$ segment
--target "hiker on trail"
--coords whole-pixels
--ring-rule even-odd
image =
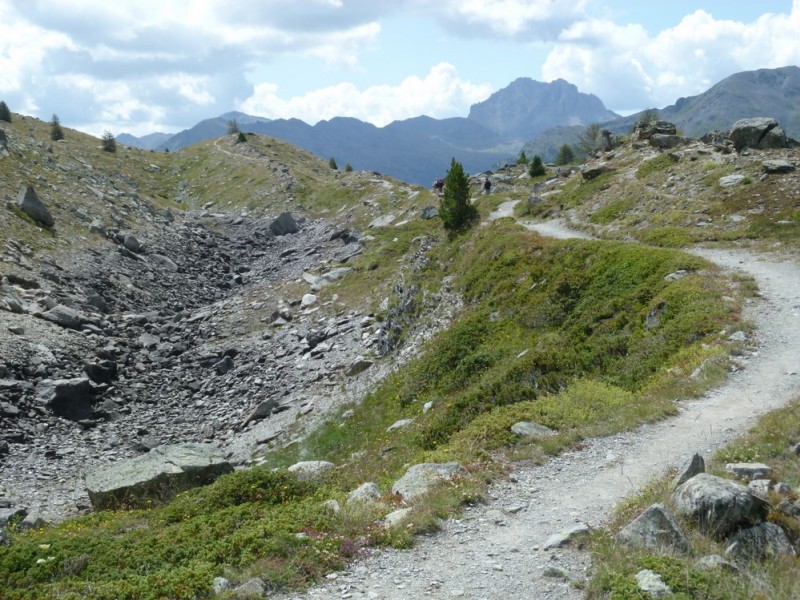
[[[441,195],[443,191],[444,183],[444,179],[439,178],[435,181],[432,186],[434,191],[438,194],[436,195]]]
[[[490,194],[492,185],[487,175],[484,182],[483,186],[484,194],[488,195]]]

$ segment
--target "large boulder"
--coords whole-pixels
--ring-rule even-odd
[[[776,524],[765,522],[757,525],[739,530],[731,538],[731,543],[726,550],[726,555],[732,558],[750,560],[754,559],[759,560],[781,556],[797,556],[784,530]]]
[[[270,231],[276,236],[281,236],[295,233],[299,231],[299,227],[297,222],[290,213],[284,212],[272,222],[269,226]]]
[[[79,330],[88,318],[80,312],[70,307],[60,304],[51,309],[40,314],[41,318],[49,321],[65,328]]]
[[[417,498],[428,492],[435,486],[443,482],[449,481],[457,477],[465,477],[469,474],[462,465],[456,462],[447,463],[424,463],[415,465],[409,468],[404,476],[397,480],[392,487],[392,493],[400,495],[404,501],[409,501]]]
[[[785,132],[774,118],[757,117],[755,118],[741,119],[734,124],[729,133],[729,137],[738,152],[745,148],[787,148],[787,140]]]
[[[17,205],[20,210],[34,220],[48,227],[54,226],[54,220],[46,205],[41,201],[32,186],[23,186],[20,190],[17,196]]]
[[[327,461],[301,461],[288,467],[289,472],[295,473],[298,478],[305,481],[311,481],[320,479],[329,471],[335,468],[335,464]]]
[[[694,519],[705,532],[723,538],[741,527],[758,524],[767,516],[769,506],[766,502],[754,495],[745,486],[730,480],[705,473],[701,473],[693,477],[678,487],[673,495],[676,511],[689,518]]]
[[[69,379],[45,380],[37,385],[36,394],[41,402],[56,415],[70,420],[77,421],[91,418],[93,414],[92,404],[94,399],[94,390],[88,378],[83,377]]]
[[[221,475],[233,471],[233,467],[215,446],[195,443],[157,446],[147,454],[101,467],[86,474],[86,488],[93,507],[97,510],[112,509],[123,507],[142,507],[153,501],[160,502],[167,501],[183,490],[211,483]]]
[[[689,545],[678,523],[663,504],[653,504],[633,521],[620,531],[617,537],[623,543],[632,547],[649,549],[659,551],[667,549],[673,550],[683,553],[689,553]]]

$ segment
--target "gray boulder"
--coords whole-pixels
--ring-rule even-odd
[[[757,525],[739,530],[731,538],[731,543],[725,551],[726,556],[738,559],[753,560],[760,560],[782,556],[797,556],[784,530],[774,523],[764,522]]]
[[[584,180],[588,181],[596,178],[605,173],[614,172],[612,171],[616,170],[604,163],[595,164],[586,166],[581,169],[581,174]]]
[[[583,523],[579,523],[549,536],[543,546],[543,550],[548,550],[565,547],[573,543],[577,540],[587,537],[591,530],[587,524]]]
[[[54,323],[62,327],[70,329],[79,330],[83,324],[87,321],[87,317],[78,311],[67,306],[60,304],[40,314],[41,318]]]
[[[740,184],[745,180],[745,176],[740,174],[733,174],[725,176],[719,178],[719,186],[724,188],[736,186]]]
[[[648,569],[638,571],[635,577],[640,590],[645,593],[647,598],[659,598],[672,595],[672,590],[663,580],[660,574]]]
[[[20,190],[17,196],[17,207],[32,219],[48,227],[54,226],[54,220],[46,205],[41,201],[32,186],[23,186]]]
[[[457,477],[465,477],[469,474],[462,465],[456,462],[447,463],[425,463],[414,465],[407,470],[406,474],[394,483],[391,490],[393,494],[398,494],[406,501],[411,501],[428,492],[435,486],[443,482],[450,481]]]
[[[526,421],[521,421],[512,425],[511,428],[512,433],[521,437],[547,437],[555,435],[557,432],[543,425],[537,423]]]
[[[295,233],[299,231],[299,227],[297,222],[291,214],[287,212],[284,212],[275,219],[269,226],[270,231],[276,236],[281,236]]]
[[[360,242],[351,242],[333,252],[333,259],[338,262],[345,263],[351,258],[360,254],[364,251],[364,245]]]
[[[424,220],[429,220],[439,216],[439,212],[438,207],[432,206],[428,206],[423,209],[420,216]]]
[[[88,378],[82,377],[69,379],[45,380],[37,385],[36,392],[38,399],[51,411],[56,415],[70,420],[77,421],[91,418],[93,414],[92,404],[94,399],[94,390]]]
[[[725,469],[726,471],[739,478],[749,481],[759,479],[769,479],[773,473],[773,469],[767,465],[762,463],[727,463]]]
[[[385,227],[391,224],[396,219],[395,215],[391,214],[380,216],[372,220],[368,226],[369,229],[380,227]]]
[[[768,514],[768,503],[753,495],[744,485],[702,472],[679,486],[673,494],[672,499],[679,514],[695,520],[704,531],[715,536],[724,537],[741,527],[760,523]]]
[[[173,273],[177,273],[179,269],[178,265],[174,261],[168,257],[158,254],[154,254],[150,256],[151,262],[152,262],[162,267],[166,270]]]
[[[215,446],[196,443],[173,444],[155,447],[147,454],[101,467],[86,474],[86,488],[93,507],[97,510],[146,506],[150,500],[160,502],[171,499],[179,492],[195,487],[210,484],[221,475],[233,471],[233,467]]]
[[[787,173],[795,170],[795,164],[785,160],[766,160],[762,162],[762,167],[765,173],[772,174],[776,174]]]
[[[755,118],[741,119],[734,124],[729,133],[729,137],[738,152],[745,148],[784,148],[788,145],[785,133],[774,118],[757,117]]]
[[[25,518],[28,513],[26,509],[19,507],[10,507],[6,508],[0,507],[0,528],[5,528],[11,523],[19,522]]]
[[[683,553],[688,553],[690,548],[685,536],[677,522],[663,504],[653,504],[633,521],[619,532],[617,538],[623,543],[629,546],[639,548],[645,548],[658,551],[666,549],[674,550]]]
[[[304,480],[311,480],[318,479],[326,472],[336,467],[333,463],[326,461],[301,461],[288,467],[288,471],[296,474],[299,479]]]
[[[355,503],[367,504],[376,502],[380,500],[382,495],[379,486],[373,482],[366,482],[350,493],[347,500],[347,504],[357,504]]]
[[[135,253],[141,253],[143,250],[143,246],[136,237],[131,234],[126,234],[124,237],[122,242],[124,247],[128,250]]]

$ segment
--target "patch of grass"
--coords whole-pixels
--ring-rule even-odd
[[[667,226],[645,231],[639,238],[642,242],[656,246],[671,248],[680,248],[688,246],[691,240],[691,234],[685,227]]]
[[[600,225],[606,225],[613,222],[636,205],[636,201],[632,198],[624,198],[611,202],[602,208],[594,212],[590,218],[590,222]]]
[[[636,177],[639,179],[644,179],[652,174],[666,169],[674,165],[678,162],[677,156],[672,153],[662,153],[654,158],[644,161],[636,171]]]

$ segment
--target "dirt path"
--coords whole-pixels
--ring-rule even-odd
[[[542,466],[515,463],[510,480],[493,485],[488,505],[470,508],[462,519],[448,521],[442,532],[422,540],[410,551],[379,550],[342,573],[331,575],[326,584],[290,598],[364,598],[394,600],[421,598],[507,599],[511,598],[578,599],[583,594],[569,583],[568,577],[584,578],[590,557],[571,549],[545,550],[547,537],[577,523],[601,527],[616,504],[670,467],[680,464],[695,451],[708,455],[748,429],[757,416],[782,405],[800,393],[800,337],[795,334],[800,324],[800,266],[738,251],[699,250],[698,254],[728,269],[753,275],[764,298],[751,301],[745,316],[757,323],[757,351],[741,359],[745,368],[733,374],[725,384],[698,400],[685,402],[676,417],[623,434],[589,441],[585,450],[565,453]],[[554,237],[576,237],[561,224],[554,222],[541,224],[525,223],[526,227]],[[512,216],[506,202],[492,216]]]

